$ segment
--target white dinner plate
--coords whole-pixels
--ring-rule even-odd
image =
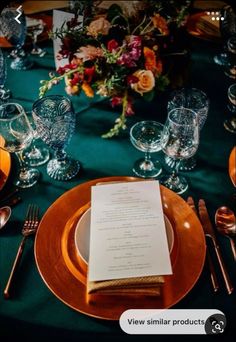
[[[88,264],[89,255],[90,239],[90,224],[91,212],[91,208],[84,212],[84,213],[78,222],[75,231],[75,244],[77,252],[82,260],[87,264]],[[174,232],[171,224],[169,220],[166,215],[164,215],[164,219],[166,228],[167,240],[168,241],[169,253],[172,251],[174,243]]]

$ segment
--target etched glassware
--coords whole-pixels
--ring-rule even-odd
[[[199,122],[197,113],[192,110],[185,108],[177,108],[172,110],[168,113],[168,117],[164,126],[161,138],[161,147],[163,151],[167,156],[171,157],[175,164],[175,168],[171,175],[162,176],[160,181],[163,185],[176,192],[180,194],[186,191],[188,187],[188,184],[186,179],[178,174],[179,167],[181,160],[187,159],[191,157],[196,153],[199,143]]]
[[[38,19],[27,17],[26,16],[27,28],[27,35],[31,37],[32,39],[33,49],[32,47],[31,54],[34,55],[39,55],[37,56],[42,57],[46,54],[46,50],[45,50],[41,48],[37,45],[38,37],[41,33],[43,33],[45,26],[45,24],[42,19]]]
[[[23,11],[17,22],[15,19],[19,14],[16,8],[7,7],[3,9],[3,10],[0,16],[0,24],[1,30],[4,36],[8,41],[15,49],[11,55],[13,57],[13,61],[11,62],[10,67],[15,70],[25,70],[31,68],[33,63],[29,60],[23,48],[26,36],[26,20]]]
[[[26,188],[33,186],[38,180],[39,176],[39,171],[36,169],[29,168],[25,163],[23,156],[23,150],[29,146],[33,138],[31,126],[30,125],[25,112],[22,106],[16,103],[7,103],[0,105],[0,134],[3,138],[4,142],[4,146],[2,148],[11,153],[15,153],[17,155],[20,165],[20,172],[17,180],[15,184],[19,187]]]
[[[160,165],[159,161],[155,160],[151,157],[151,153],[157,152],[161,150],[160,142],[161,134],[163,129],[163,125],[155,121],[148,120],[139,122],[132,126],[130,133],[130,139],[134,147],[141,151],[145,153],[145,157],[136,161],[133,168],[133,172],[137,175],[144,178],[157,177],[162,171],[161,165]]]
[[[206,94],[202,90],[195,88],[183,88],[172,92],[172,93],[168,102],[167,108],[168,112],[176,108],[187,108],[192,110],[196,112],[198,116],[199,126],[200,131],[203,127],[207,118],[208,113],[209,109],[209,100]],[[193,169],[196,165],[196,161],[195,157],[188,158],[190,159],[185,159],[181,162],[179,166],[179,170],[184,171],[189,171]],[[166,155],[165,160],[166,164],[170,167],[174,167],[174,162],[170,157]]]
[[[3,53],[0,48],[0,103],[5,102],[9,99],[10,95],[10,90],[5,87],[5,84],[7,76],[7,68],[5,59]]]
[[[65,149],[69,142],[75,130],[76,118],[71,102],[68,98],[60,95],[49,95],[51,96],[46,96],[36,101],[33,105],[32,113],[38,135],[55,153],[55,157],[47,163],[47,174],[54,179],[61,180],[68,180],[74,177],[78,172],[80,168],[79,162],[71,158],[66,154]]]
[[[231,114],[232,112],[232,116],[231,118],[224,121],[224,125],[225,129],[226,129],[232,133],[236,134],[236,83],[233,83],[228,89],[228,97],[229,101],[228,108],[230,112]]]

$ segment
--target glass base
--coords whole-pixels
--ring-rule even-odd
[[[144,159],[140,159],[136,161],[133,168],[133,172],[138,176],[144,178],[150,178],[157,177],[162,172],[162,168],[159,162],[157,161],[150,160],[146,161]]]
[[[0,101],[2,100],[3,102],[7,100],[11,97],[11,92],[10,90],[5,88],[6,87],[0,87]]]
[[[11,62],[10,67],[14,70],[27,70],[31,68],[32,68],[33,64],[33,62],[32,62],[26,57],[22,57],[20,58],[18,57],[16,58]]]
[[[225,129],[229,131],[230,132],[235,134],[236,132],[236,118],[231,118],[233,119],[226,120],[224,121],[224,125]]]
[[[226,72],[224,72],[226,76],[227,76],[232,79],[236,79],[236,67],[235,66],[230,69],[224,71]]]
[[[42,49],[38,47],[37,48],[33,48],[30,53],[33,55],[39,55],[37,56],[42,57],[46,54],[46,50]]]
[[[39,166],[44,164],[47,163],[50,157],[50,154],[48,149],[46,148],[34,146],[33,147],[26,149],[23,152],[23,157],[26,163],[30,166]]]
[[[220,54],[213,57],[215,58],[213,58],[215,63],[221,66],[227,66],[229,63],[229,57],[227,53],[222,53]]]
[[[183,177],[178,175],[179,176],[173,175],[164,175],[166,176],[162,176],[159,181],[160,181],[161,184],[178,194],[181,194],[185,192],[188,188],[188,184],[186,178]]]
[[[21,171],[18,178],[15,183],[16,186],[22,188],[27,188],[31,187],[35,184],[36,184],[39,178],[40,174],[40,172],[36,169],[26,169],[25,171]]]
[[[65,160],[61,161],[54,159],[50,160],[47,165],[47,172],[50,177],[56,180],[63,181],[68,180],[76,176],[80,169],[80,164],[79,162],[68,157],[66,157]]]
[[[182,171],[189,171],[193,170],[196,166],[196,159],[193,157],[191,157],[191,158],[180,161],[179,170]],[[167,156],[165,156],[165,162],[171,169],[175,168],[175,162],[171,157]]]

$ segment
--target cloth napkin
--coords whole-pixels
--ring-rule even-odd
[[[147,276],[145,277],[136,277],[119,279],[100,281],[89,281],[88,279],[87,286],[87,294],[110,294],[115,295],[130,294],[153,295],[161,295],[161,287],[164,283],[164,276]]]

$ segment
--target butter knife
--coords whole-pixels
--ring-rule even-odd
[[[217,240],[215,234],[214,230],[209,217],[209,216],[204,199],[200,199],[198,205],[200,220],[201,220],[205,235],[209,237],[212,241],[217,258],[221,271],[225,284],[228,294],[231,294],[233,291],[233,286],[230,279],[223,260]]]
[[[212,259],[210,254],[208,250],[208,246],[207,245],[206,253],[208,265],[210,273],[210,276],[214,292],[217,292],[219,289],[219,285],[218,281],[214,267]],[[188,205],[192,208],[195,213],[197,214],[197,212],[194,201],[192,197],[188,197],[187,201]]]

